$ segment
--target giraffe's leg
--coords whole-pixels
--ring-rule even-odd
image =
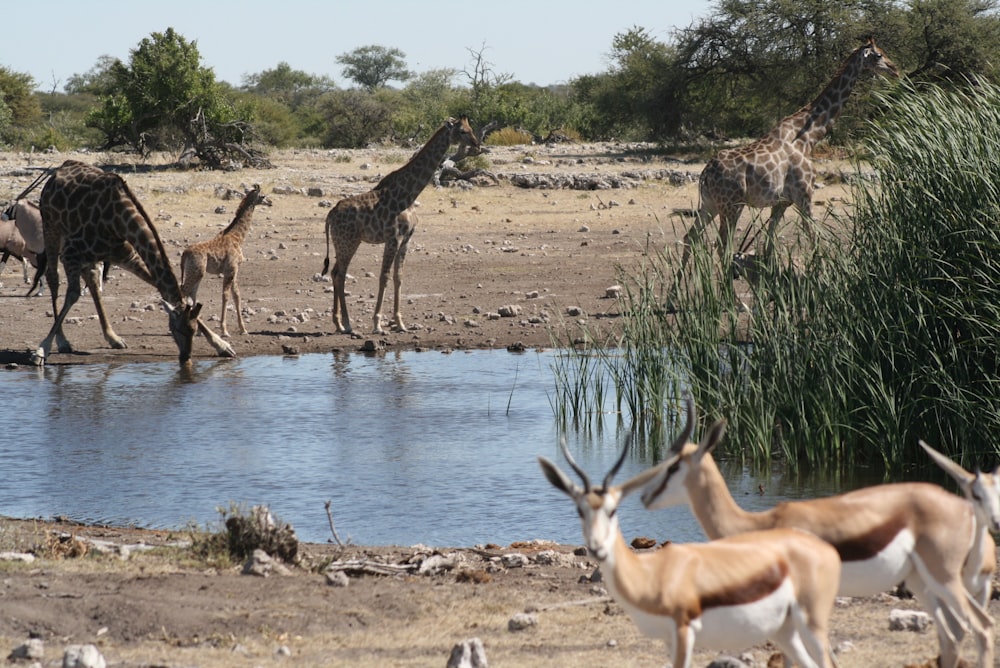
[[[235,358],[237,356],[233,347],[226,341],[212,330],[199,318],[197,318],[197,324],[198,330],[215,350],[218,356]]]
[[[349,264],[361,241],[357,239],[351,242],[335,243],[335,253],[336,257],[332,273],[334,292],[333,318],[335,326],[338,332],[348,334],[352,333],[347,307],[346,294],[346,280]]]
[[[59,255],[55,255],[53,261],[46,266],[46,280],[49,285],[55,317],[53,325],[46,337],[40,344],[32,356],[32,363],[38,366],[43,366],[55,340],[58,352],[72,352],[72,348],[65,336],[62,329],[63,322],[71,309],[80,296],[80,268],[73,263],[67,264],[64,257],[64,266],[67,277],[67,290],[61,309],[58,304],[58,294],[59,288],[57,262]]]
[[[223,276],[222,297],[222,305],[220,323],[220,328],[222,336],[228,338],[230,335],[227,328],[226,323],[228,297],[230,290],[232,287],[232,276],[227,274]]]
[[[732,234],[736,229],[739,219],[743,209],[743,205],[726,206],[721,210],[719,215],[720,219],[718,238],[716,244],[716,251],[722,265],[725,275],[729,275],[729,269],[731,265],[733,250],[731,243]]]
[[[401,274],[402,266],[405,260],[408,246],[408,237],[401,245],[397,253],[394,265],[394,319],[395,327],[400,331],[405,331],[406,327],[402,319],[401,310]]]
[[[693,245],[701,243],[707,225],[714,219],[715,213],[703,206],[695,213],[695,220],[682,239],[683,250],[680,265],[675,274],[673,284],[669,293],[666,306],[668,310],[675,308],[674,302],[682,283],[683,276],[691,257]]]
[[[399,242],[398,238],[394,237],[386,240],[383,256],[381,269],[379,277],[379,283],[373,319],[373,333],[378,334],[384,333],[381,323],[381,311],[385,289],[387,285],[390,272],[395,264],[399,248]],[[395,305],[398,310],[398,293],[397,291]]]
[[[222,323],[222,330],[223,336],[229,337],[228,331],[225,326],[227,297],[227,293],[231,294],[236,314],[240,334],[246,334],[247,330],[241,309],[241,304],[236,272],[235,271],[230,275],[223,276],[223,300]]]
[[[83,273],[84,280],[91,293],[92,298],[102,329],[103,334],[106,340],[113,349],[123,349],[127,348],[126,343],[114,332],[106,313],[101,299],[99,287],[100,275],[100,270],[96,264],[88,268]]]
[[[778,203],[772,207],[767,229],[764,254],[764,260],[769,263],[773,258],[777,228],[788,205],[787,203]]]

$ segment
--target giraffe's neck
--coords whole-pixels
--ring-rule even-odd
[[[236,243],[241,245],[249,232],[252,222],[253,215],[258,198],[258,190],[253,190],[247,195],[241,203],[232,222],[224,229],[220,235],[227,237]]]
[[[451,124],[445,123],[407,164],[383,178],[374,190],[392,196],[394,205],[398,207],[400,212],[410,207],[431,180],[436,170],[442,162],[451,143]]]
[[[806,155],[810,154],[815,145],[827,135],[844,106],[860,76],[863,66],[863,56],[859,49],[845,62],[831,81],[815,99],[795,113],[785,118],[775,130],[784,142],[792,142],[800,145]]]
[[[124,180],[116,176],[126,196],[136,208],[138,216],[145,221],[145,225],[125,225],[125,235],[147,267],[153,280],[153,284],[160,293],[162,298],[174,305],[180,304],[184,301],[178,279],[169,261],[169,257],[155,227],[139,201]]]

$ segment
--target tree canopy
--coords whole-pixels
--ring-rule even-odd
[[[871,35],[911,80],[961,86],[969,82],[1000,81],[995,54],[1000,53],[1000,0],[846,0],[838,4],[820,0],[716,0],[705,15],[661,39],[659,27],[633,26],[613,36],[607,46],[607,69],[557,86],[526,85],[488,62],[486,44],[469,51],[468,63],[419,73],[409,72],[401,50],[372,44],[335,57],[352,88],[339,90],[330,76],[300,71],[284,60],[269,69],[245,75],[239,88],[215,80],[214,70],[202,63],[197,46],[170,28],[141,40],[126,62],[102,55],[87,72],[69,77],[63,93],[36,93],[30,76],[0,68],[0,142],[12,146],[70,146],[125,147],[138,151],[190,149],[211,165],[243,160],[251,145],[353,147],[379,141],[419,142],[447,116],[469,115],[477,126],[511,127],[520,137],[545,136],[557,129],[588,140],[686,142],[759,135],[817,95],[853,49]],[[864,80],[850,98],[830,141],[856,140],[874,106],[869,103],[873,82]]]
[[[398,81],[405,82],[415,75],[406,69],[405,54],[401,50],[377,45],[367,45],[337,56],[336,61],[344,66],[343,71],[344,76],[370,92],[385,86],[390,81]]]
[[[88,124],[101,130],[106,138],[106,147],[127,145],[145,155],[153,150],[170,150],[187,149],[203,161],[214,166],[220,166],[235,153],[252,160],[253,154],[246,146],[252,113],[252,105],[238,106],[215,81],[213,69],[200,65],[201,58],[195,42],[189,42],[171,28],[162,33],[153,33],[133,49],[128,66],[119,60],[110,64],[108,74],[112,82],[110,93],[100,96],[100,106],[89,115]]]

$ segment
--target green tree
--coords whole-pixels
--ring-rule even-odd
[[[721,0],[713,13],[677,33],[675,40],[675,57],[670,76],[673,98],[685,108],[687,122],[697,131],[718,130],[727,135],[758,135],[766,131],[778,120],[815,97],[848,54],[859,45],[862,38],[872,34],[895,62],[902,65],[900,43],[905,39],[903,7],[892,0],[846,0],[837,4],[821,0],[763,0],[756,2]],[[865,96],[854,94],[837,126],[842,129],[851,125],[852,111]]]
[[[275,68],[244,77],[242,89],[287,105],[294,109],[304,98],[314,94],[320,94],[325,93],[335,88],[333,80],[329,77],[309,74],[300,70],[295,70],[286,62],[279,62]]]
[[[109,55],[102,55],[91,69],[84,73],[71,75],[64,86],[65,92],[70,95],[79,94],[89,94],[97,96],[112,94],[116,83],[112,71],[117,59]]]
[[[572,98],[585,109],[581,130],[588,136],[605,139],[616,137],[624,139],[648,140],[655,138],[654,129],[662,124],[661,117],[672,112],[673,107],[664,107],[660,102],[662,89],[668,79],[673,60],[672,50],[666,45],[654,39],[646,28],[635,27],[614,36],[609,57],[610,68],[607,73],[580,77],[572,82]]]
[[[1000,51],[1000,17],[996,0],[912,0],[908,16],[909,38],[905,43],[911,51],[910,58],[916,65],[909,74],[910,78],[960,81],[985,76],[995,82],[1000,81],[996,56]]]
[[[32,143],[32,137],[40,128],[42,121],[41,107],[38,98],[34,92],[35,82],[29,74],[16,72],[0,65],[0,142],[16,146],[26,146]]]
[[[374,45],[370,45],[357,48],[350,52],[337,56],[336,61],[344,66],[343,71],[344,76],[370,92],[385,86],[390,80],[405,82],[414,76],[412,72],[406,69],[405,54],[398,49]]]
[[[238,104],[226,85],[216,83],[212,69],[201,66],[196,42],[189,42],[170,27],[164,33],[151,33],[132,51],[129,66],[117,60],[108,68],[113,84],[109,93],[101,97],[101,105],[88,117],[88,123],[105,133],[107,146],[128,145],[144,154],[156,149],[175,150],[186,146],[208,165],[215,167],[232,164],[227,158],[234,156],[254,162],[257,157],[246,145],[252,140],[253,104]]]
[[[357,90],[333,91],[323,97],[320,103],[320,110],[325,123],[325,132],[322,138],[323,145],[332,148],[359,148],[376,141],[380,141],[392,135],[392,112],[391,107],[381,102],[372,94]]]

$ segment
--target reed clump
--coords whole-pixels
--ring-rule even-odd
[[[861,146],[877,178],[856,180],[849,217],[816,225],[823,231],[814,247],[778,252],[771,263],[761,263],[748,295],[736,296],[727,266],[724,277],[710,247],[699,243],[675,293],[670,292],[679,261],[673,252],[652,253],[646,266],[622,274],[622,335],[611,352],[582,351],[604,364],[599,374],[589,362],[580,376],[572,351],[557,361],[557,386],[577,384],[572,392],[563,391],[557,413],[565,418],[593,401],[586,388],[600,376],[602,397],[613,397],[614,408],[651,429],[671,422],[684,393],[691,392],[704,415],[728,418],[730,452],[761,464],[778,457],[789,465],[847,469],[858,466],[881,467],[889,476],[926,462],[917,439],[930,441],[970,467],[997,456],[1000,419],[1000,90],[991,84],[946,88],[905,83],[878,96],[880,111]],[[677,311],[671,314],[663,307],[670,301]]]

